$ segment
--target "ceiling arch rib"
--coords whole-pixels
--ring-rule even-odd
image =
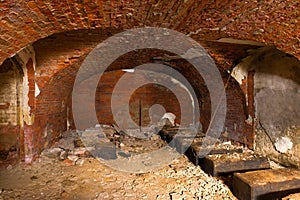
[[[219,1],[202,1],[192,0],[188,1],[166,0],[155,2],[150,0],[146,1],[104,1],[100,0],[95,2],[87,3],[83,1],[69,0],[55,1],[51,0],[47,1],[38,0],[34,1],[29,1],[22,0],[18,1],[6,1],[1,3],[0,22],[1,29],[0,46],[0,64],[7,58],[12,56],[26,46],[40,39],[56,33],[73,30],[83,29],[110,28],[127,29],[146,26],[154,26],[170,28],[184,33],[189,35],[197,40],[216,40],[225,37],[229,37],[237,39],[252,40],[277,47],[287,53],[291,54],[300,59],[300,46],[299,37],[300,33],[299,18],[300,14],[299,3],[297,0],[282,1],[274,0],[273,2],[257,1],[250,2],[246,1],[232,1],[224,3]]]

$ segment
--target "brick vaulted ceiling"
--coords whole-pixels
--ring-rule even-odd
[[[252,40],[276,47],[287,53],[291,54],[300,59],[300,4],[299,0],[192,0],[112,0],[108,1],[98,0],[0,0],[0,63],[20,50],[38,40],[56,33],[80,29],[112,28],[121,29],[149,26],[170,28],[191,36],[196,39],[207,40],[216,40],[222,38],[230,38],[248,40]]]

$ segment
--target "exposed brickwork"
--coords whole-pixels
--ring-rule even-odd
[[[164,27],[179,31],[190,36],[203,45],[215,61],[221,73],[224,83],[228,80],[229,74],[235,64],[247,55],[247,50],[257,48],[257,46],[236,44],[222,43],[215,41],[221,38],[249,39],[274,46],[300,59],[300,43],[299,39],[300,31],[300,13],[298,0],[283,1],[279,0],[259,1],[233,0],[200,1],[194,0],[184,1],[172,0],[166,1],[149,0],[141,1],[131,0],[113,1],[81,1],[77,0],[47,1],[41,0],[19,1],[14,0],[0,2],[0,63],[4,63],[0,68],[0,134],[7,135],[14,139],[9,139],[10,146],[19,145],[20,156],[30,162],[34,155],[50,144],[58,137],[61,132],[67,129],[67,120],[70,116],[70,97],[76,73],[86,55],[100,42],[112,35],[126,29],[148,26]],[[227,113],[225,126],[230,138],[251,145],[253,137],[253,122],[248,125],[245,121],[249,114],[254,118],[252,79],[243,80],[242,89],[238,83],[231,79],[226,91],[227,101]],[[205,130],[209,125],[211,115],[209,93],[203,80],[189,64],[183,61],[167,63],[172,67],[177,70],[189,80],[201,105],[201,121]],[[28,98],[28,102],[20,102],[21,93],[21,74],[12,68],[14,63],[7,59],[23,48],[33,43],[37,53],[35,66],[35,59],[23,62],[28,83]],[[168,52],[144,50],[140,52],[130,53],[117,60],[109,68],[110,72],[117,70],[121,67],[129,68],[146,63],[152,62],[151,57],[162,55]],[[142,88],[133,95],[132,100],[133,104],[141,99],[147,109],[157,99],[161,99],[161,103],[169,106],[177,116],[182,116],[178,111],[177,102],[169,91],[158,87],[157,90],[164,91],[166,98],[157,94],[151,98],[143,98],[145,94],[153,90],[153,86]],[[112,122],[111,113],[106,109],[102,111],[99,107],[98,116],[101,122]],[[23,125],[20,108],[21,103],[31,108],[22,114],[27,124]],[[40,94],[35,98],[36,82],[40,90]],[[108,99],[109,95],[99,95],[100,101]],[[137,110],[132,109],[132,116],[137,121]],[[142,124],[147,124],[150,118],[146,115]],[[6,149],[11,148],[1,144],[0,149]],[[102,93],[104,88],[99,87],[98,92]],[[66,31],[85,29],[81,31],[67,32]],[[114,79],[110,77],[110,81],[116,81],[118,76]],[[37,40],[50,36],[45,40]],[[112,91],[104,89],[108,94]]]
[[[18,124],[17,119],[17,92],[18,94],[17,87],[18,81],[20,81],[18,76],[14,70],[13,63],[9,60],[7,60],[2,66],[0,70],[0,106],[1,104],[0,111],[0,125],[6,125],[10,124],[12,125],[16,125]]]
[[[249,112],[248,109],[249,109],[247,105],[246,104],[246,99],[244,94],[240,88],[238,83],[234,80],[232,80],[226,90],[227,100],[227,112],[225,126],[227,127],[227,131],[229,134],[229,138],[251,146],[253,142],[252,131],[252,125],[247,124],[246,121]]]
[[[199,40],[198,42],[203,46],[214,60],[217,66],[221,67],[223,70],[228,71],[230,72],[235,65],[240,62],[242,58],[244,58],[248,56],[248,50],[256,49],[260,47],[259,46],[247,44],[226,43],[226,42],[209,41]]]
[[[28,114],[32,115],[34,113],[35,109],[35,73],[33,65],[33,60],[30,58],[26,64],[27,73],[28,81],[28,89],[29,87],[28,96],[28,105],[30,108],[30,113]]]
[[[28,80],[28,106],[30,106],[30,115],[34,114],[34,125],[26,125],[21,130],[13,128],[15,135],[20,131],[19,139],[20,143],[20,157],[25,159],[28,163],[38,153],[44,148],[52,144],[63,131],[67,129],[67,121],[69,118],[71,128],[74,128],[72,121],[71,100],[71,93],[76,73],[85,57],[97,44],[111,35],[121,31],[116,29],[98,29],[92,30],[77,31],[54,35],[44,40],[40,40],[33,45],[36,52],[36,58],[35,75],[33,71],[33,61],[30,59],[25,63]],[[162,56],[170,53],[161,51],[148,50],[131,52],[119,58],[108,68],[109,72],[104,81],[104,85],[106,84],[107,88],[99,87],[96,96],[103,107],[97,107],[99,122],[109,124],[114,123],[109,105],[111,92],[114,85],[124,72],[116,72],[121,66],[124,68],[130,68],[147,63],[152,62],[151,57]],[[250,136],[252,132],[252,126],[245,123],[248,113],[245,96],[240,87],[232,78],[226,91],[227,95],[227,114],[225,128],[229,134],[227,138],[251,145],[252,141]],[[139,89],[133,96],[131,100],[132,104],[131,116],[135,122],[139,123],[139,116],[138,105],[140,99],[144,109],[142,125],[147,125],[149,122],[148,110],[151,105],[156,103],[160,103],[165,106],[166,110],[175,113],[177,117],[177,123],[182,116],[179,110],[178,102],[170,91],[160,87],[148,86]],[[199,40],[200,42],[208,51],[215,61],[222,75],[225,84],[228,79],[229,75],[227,71],[232,69],[235,63],[248,54],[246,50],[257,48],[256,46],[225,43]],[[203,125],[205,132],[210,122],[211,113],[209,93],[203,80],[200,76],[196,76],[197,72],[185,61],[182,60],[174,62],[164,63],[174,68],[187,78],[194,89],[199,101],[202,105],[200,109],[201,115],[200,121]],[[40,93],[35,99],[35,82],[39,86]],[[162,91],[148,95],[155,90]],[[125,103],[120,100],[121,107]],[[7,126],[0,130],[8,130]]]
[[[0,69],[0,130],[0,150],[1,152],[0,165],[2,161],[9,161],[17,159],[17,153],[19,146],[19,136],[20,128],[18,112],[19,108],[18,96],[20,91],[19,92],[19,87],[20,77],[18,73],[15,69],[14,64],[12,60],[7,60]]]
[[[117,30],[107,31],[108,30],[98,31],[96,30],[89,33],[89,31],[83,31],[61,34],[33,44],[36,50],[37,66],[36,80],[42,93],[37,98],[35,122],[35,131],[38,139],[37,148],[41,149],[50,144],[63,131],[67,128],[67,115],[72,117],[71,108],[68,115],[67,112],[66,102],[70,105],[70,97],[76,73],[86,55],[100,42]],[[245,97],[238,84],[231,78],[227,92],[228,112],[226,122],[227,131],[230,133],[228,137],[237,140],[243,143],[250,134],[251,130],[245,122],[248,114]],[[246,53],[247,49],[258,48],[250,45],[234,45],[226,44],[219,45],[212,42],[206,42],[203,44],[215,60],[221,72],[225,84],[228,79],[229,75],[225,70],[231,70],[233,63],[242,58]],[[211,114],[209,94],[204,82],[200,76],[195,76],[197,73],[189,64],[183,61],[169,62],[168,64],[176,69],[188,79],[193,87],[200,103],[202,101],[201,114],[201,120],[205,131],[208,126]],[[151,58],[157,56],[161,56],[168,52],[164,52],[149,50],[132,52],[118,58],[108,69],[113,71],[121,68],[131,68],[145,63],[152,62]],[[103,95],[98,95],[100,103],[105,102],[105,108],[109,108],[110,94],[113,87],[114,83],[123,72],[117,76],[114,75],[106,76],[106,85],[109,86],[107,91],[97,90]],[[102,110],[99,108],[98,116],[101,122],[110,124],[114,122],[110,110]],[[171,109],[178,116],[177,106]],[[165,100],[168,100],[169,96],[167,92]],[[153,103],[150,97],[148,105]],[[165,102],[165,104],[175,105],[173,103]],[[144,123],[147,124],[147,116]],[[73,129],[72,120],[70,120]],[[251,140],[247,142],[251,143]]]
[[[255,95],[254,88],[254,79],[255,71],[253,70],[248,72],[247,81],[247,91],[248,107],[249,117],[251,117],[251,120],[247,123],[250,124],[252,127],[252,138],[255,138],[255,127],[256,127],[254,119],[255,119],[255,106],[254,93]]]
[[[17,143],[19,130],[19,126],[9,125],[1,125],[0,128],[0,151],[4,151],[15,150],[17,147]]]
[[[40,88],[41,92],[36,99],[36,108],[34,128],[35,137],[35,141],[34,145],[38,152],[52,143],[63,131],[67,129],[67,99],[72,89],[71,87],[74,79],[73,77],[69,83],[67,75],[62,78],[59,78],[59,75],[52,79],[42,88]]]
[[[155,84],[149,84],[143,85],[135,91],[133,93],[128,99],[123,95],[130,91],[129,83],[127,84],[118,85],[119,89],[115,91],[116,85],[125,73],[120,70],[108,72],[103,74],[100,80],[96,91],[95,100],[95,107],[99,123],[106,124],[117,124],[117,123],[123,127],[133,128],[127,121],[130,117],[137,126],[141,123],[141,126],[148,126],[152,125],[150,122],[149,110],[152,105],[159,104],[165,108],[166,112],[173,112],[177,117],[175,122],[180,123],[181,119],[181,112],[179,103],[175,95],[171,90],[175,91],[176,87],[178,92],[184,89],[174,85],[175,88],[168,88]],[[182,105],[183,107],[191,109],[183,110],[182,116],[190,117],[192,111],[191,107],[192,103],[188,96],[184,96],[183,102],[187,105]],[[93,103],[84,99],[81,104],[83,109],[79,110],[83,117],[90,117],[92,111],[87,110],[88,105]],[[147,77],[142,74],[137,74],[131,73],[125,75],[132,81],[142,82],[147,80]],[[89,94],[85,91],[90,91],[92,86],[86,81],[80,89],[80,92],[85,96]],[[113,93],[118,98],[116,102],[117,104],[112,105],[111,101]],[[126,105],[129,103],[129,108],[130,116],[123,112]],[[120,115],[124,116],[122,121],[118,121],[114,118],[116,115]],[[113,113],[112,106],[119,112],[117,113]],[[171,81],[169,77],[165,77],[165,81]],[[164,113],[160,113],[159,120]],[[82,122],[86,120],[85,118],[79,120]]]
[[[22,158],[26,163],[30,163],[34,158],[36,155],[36,150],[34,144],[36,139],[38,139],[34,134],[34,129],[33,125],[24,125],[23,132],[24,130],[24,158]],[[38,141],[36,141],[36,142],[40,142]]]
[[[175,0],[167,1],[157,1],[153,0],[141,1],[128,0],[118,1],[105,1],[101,0],[93,2],[77,1],[78,0],[48,1],[39,0],[33,1],[10,1],[2,2],[1,7],[1,15],[0,62],[3,62],[5,59],[29,44],[42,38],[60,32],[70,30],[102,28],[114,28],[125,29],[146,26],[157,26],[170,28],[191,35],[196,38],[207,39],[218,39],[222,37],[231,37],[241,39],[249,39],[265,43],[269,45],[274,45],[288,53],[300,58],[299,45],[299,2],[295,0],[282,1],[278,0],[262,1],[248,1],[244,0],[224,1],[200,1],[195,0],[185,1],[179,1]]]

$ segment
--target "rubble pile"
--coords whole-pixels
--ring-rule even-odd
[[[164,199],[168,200],[213,199],[236,199],[232,194],[228,187],[222,181],[208,175],[201,170],[200,166],[196,166],[191,163],[185,155],[172,158],[172,162],[168,164],[162,164],[157,161],[161,166],[150,171],[139,173],[131,173],[118,170],[107,166],[107,163],[96,160],[98,151],[107,152],[107,154],[101,154],[102,158],[106,160],[125,159],[129,160],[137,154],[154,151],[168,145],[157,135],[148,131],[128,130],[124,131],[118,130],[118,127],[102,125],[82,131],[68,131],[62,134],[61,139],[54,144],[52,148],[44,150],[39,159],[31,165],[26,167],[22,166],[16,166],[0,170],[0,200],[5,199],[92,199],[96,200],[109,199]],[[160,157],[170,156],[170,154],[165,155],[161,154]]]
[[[176,159],[170,164],[144,174],[134,174],[114,170],[110,168],[93,158],[84,158],[85,162],[81,165],[69,165],[56,159],[50,158],[44,156],[30,166],[25,167],[16,166],[8,170],[0,170],[0,199],[14,199],[18,200],[27,199],[37,200],[42,199],[66,199],[99,200],[111,199],[118,200],[152,199],[163,200],[190,200],[194,199],[219,200],[236,200],[227,186],[221,181],[204,173],[199,166],[195,166],[184,156]]]
[[[54,144],[51,148],[44,150],[41,154],[41,156],[45,156],[49,158],[53,158],[73,165],[81,164],[84,162],[84,158],[91,157],[95,157],[107,160],[122,158],[128,158],[135,155],[155,151],[167,145],[165,141],[161,140],[159,135],[151,133],[150,131],[141,133],[141,131],[137,129],[129,129],[125,131],[119,130],[117,126],[101,125],[96,125],[95,127],[84,130],[86,131],[70,130],[63,133],[59,141]]]

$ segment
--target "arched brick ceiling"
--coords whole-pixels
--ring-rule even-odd
[[[108,1],[98,0],[92,1],[84,0],[62,0],[58,1],[50,0],[3,0],[0,4],[0,63],[26,46],[40,39],[58,32],[81,29],[108,28],[128,29],[136,27],[151,26],[164,27],[176,30],[191,36],[196,39],[215,40],[223,38],[247,39],[264,43],[268,45],[275,46],[282,50],[295,56],[300,60],[300,6],[299,0],[265,0],[261,1],[233,0],[141,0],[114,0]]]

